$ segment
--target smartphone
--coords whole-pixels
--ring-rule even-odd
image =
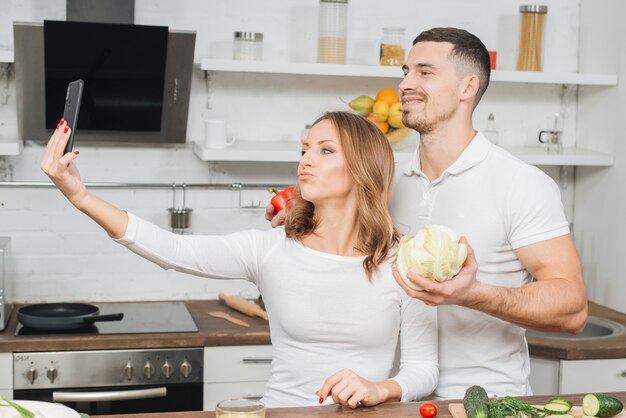
[[[69,82],[66,94],[63,117],[67,122],[67,124],[71,130],[71,134],[69,138],[64,151],[64,155],[67,153],[72,151],[80,107],[84,83],[81,79]]]

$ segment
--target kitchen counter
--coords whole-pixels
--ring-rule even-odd
[[[14,336],[17,324],[17,314],[13,311],[6,330],[0,333],[0,352],[57,351],[111,349],[166,348],[218,346],[225,345],[262,345],[271,344],[268,322],[259,318],[252,318],[231,309],[218,301],[186,301],[185,303],[198,329],[198,332],[178,333],[132,334],[98,335],[77,335],[59,334],[51,336]],[[223,311],[250,324],[249,328],[236,325],[222,319],[213,318],[206,313],[210,311]]]
[[[624,334],[612,337],[577,340],[569,340],[545,338],[534,336],[527,337],[530,355],[540,357],[557,360],[576,360],[599,359],[626,358],[626,332]],[[626,327],[626,314],[611,309],[589,301],[589,315],[594,315],[598,317],[612,320]]]
[[[293,417],[330,417],[337,418],[348,417],[352,418],[367,417],[383,417],[387,418],[404,417],[419,417],[419,402],[407,403],[394,402],[372,407],[366,407],[353,409],[336,406],[327,406],[296,408],[281,408],[267,409],[266,418]],[[199,411],[195,412],[163,413],[153,413],[124,415],[124,418],[214,418],[216,413],[207,411]],[[437,418],[448,418],[452,416],[448,410],[447,405],[451,403],[462,403],[462,400],[442,400],[433,402],[438,408]],[[542,405],[555,395],[542,396],[520,397],[535,405]],[[569,395],[561,394],[557,396],[571,400],[576,405],[580,406],[584,394]],[[626,392],[614,392],[609,394],[619,399],[626,405]],[[108,416],[92,416],[92,418],[120,418],[120,415],[110,415]]]
[[[195,333],[126,334],[112,335],[67,335],[59,334],[55,336],[14,336],[17,321],[15,312],[12,313],[7,329],[0,333],[0,352],[56,351],[109,349],[160,348],[197,347],[235,345],[263,345],[271,343],[268,322],[261,319],[248,317],[229,308],[219,301],[189,301],[185,302],[199,330]],[[559,340],[537,337],[528,337],[529,349],[532,356],[563,360],[626,358],[626,334],[620,336],[588,340]],[[604,318],[611,319],[626,326],[626,315],[594,303],[589,303],[589,313]],[[207,311],[224,311],[249,323],[252,327],[246,328],[207,315]]]

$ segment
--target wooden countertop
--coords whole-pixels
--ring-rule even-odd
[[[194,347],[233,345],[262,345],[271,343],[268,322],[258,318],[250,318],[227,307],[220,301],[189,301],[185,302],[199,330],[197,333],[174,333],[152,334],[133,334],[105,335],[65,335],[61,334],[53,336],[14,336],[17,321],[15,312],[12,313],[7,329],[0,333],[0,352],[58,351],[108,349],[161,348]],[[530,355],[553,359],[574,360],[620,358],[626,357],[626,333],[621,336],[588,340],[558,340],[539,337],[528,337]],[[590,302],[589,314],[617,321],[626,327],[626,315]],[[251,327],[245,328],[226,321],[208,316],[207,311],[225,311],[249,323]]]
[[[60,334],[52,336],[14,336],[17,323],[15,310],[11,315],[7,329],[0,333],[0,352],[57,351],[111,349],[164,348],[195,347],[230,345],[260,345],[271,344],[268,322],[259,318],[252,318],[235,311],[218,301],[185,301],[186,306],[200,331],[192,333],[120,334],[112,335],[76,335]],[[250,328],[242,327],[221,319],[214,318],[208,315],[208,311],[223,311],[250,324]]]
[[[420,417],[419,410],[421,402],[403,403],[396,402],[383,404],[373,407],[366,407],[353,409],[336,406],[328,406],[293,408],[281,408],[267,409],[266,418],[279,418],[308,416],[309,417],[355,418],[366,417],[378,417],[393,418]],[[153,413],[124,415],[92,416],[91,418],[208,418],[214,418],[216,413],[207,411],[198,411],[194,412],[162,413]],[[462,400],[442,400],[433,402],[438,408],[437,418],[448,418],[452,416],[448,410],[447,405],[451,403],[462,403]],[[543,396],[519,397],[535,405],[544,405],[553,395]],[[576,405],[580,406],[584,394],[569,395],[561,394],[557,396],[571,400]],[[616,392],[608,394],[619,399],[626,405],[626,392]]]

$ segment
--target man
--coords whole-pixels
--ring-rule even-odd
[[[392,213],[395,223],[403,233],[415,232],[425,224],[438,224],[451,227],[468,246],[468,256],[462,270],[452,279],[439,284],[409,272],[408,278],[426,290],[415,291],[407,287],[395,272],[396,281],[411,296],[438,307],[440,377],[434,398],[462,398],[466,389],[475,384],[483,386],[490,395],[531,395],[529,358],[524,329],[580,332],[584,326],[587,315],[587,302],[580,259],[570,234],[558,188],[552,180],[540,170],[523,162],[490,142],[472,127],[472,113],[489,85],[490,65],[488,51],[477,37],[463,30],[452,28],[435,28],[424,32],[415,39],[403,69],[405,76],[400,85],[404,125],[420,132],[420,145],[414,157],[397,168],[392,201]],[[274,214],[270,204],[265,214],[274,226],[281,224],[285,213]]]
[[[415,291],[407,287],[395,271],[395,278],[408,294],[438,308],[440,379],[434,396],[438,398],[461,398],[468,387],[474,384],[482,385],[490,395],[530,395],[528,350],[525,338],[525,329],[579,332],[584,326],[587,315],[587,302],[580,260],[569,230],[558,188],[552,180],[540,170],[523,162],[490,142],[472,127],[472,113],[489,84],[490,66],[488,51],[477,37],[463,30],[452,28],[436,28],[424,32],[415,39],[403,69],[405,76],[399,87],[403,106],[403,124],[420,132],[420,145],[413,159],[403,166],[398,167],[392,202],[394,221],[403,233],[414,232],[425,224],[440,224],[450,227],[462,236],[469,248],[467,260],[458,275],[449,281],[435,282],[410,272],[408,278],[425,290]]]

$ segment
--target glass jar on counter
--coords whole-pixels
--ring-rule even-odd
[[[263,33],[253,32],[234,32],[233,60],[262,60],[263,50]]]
[[[396,66],[400,66],[404,65],[405,55],[404,43],[405,41],[405,28],[389,27],[384,27],[382,30],[382,34],[380,44],[380,57],[379,55],[380,65]]]
[[[318,63],[324,63],[345,64],[346,60],[346,36],[347,10],[348,0],[320,0],[319,5],[319,19],[318,48]]]
[[[541,62],[542,54],[542,48],[544,21],[545,16],[548,10],[548,6],[536,5],[522,5],[519,10],[520,12],[520,31],[517,70],[526,71],[542,71],[542,66]]]

